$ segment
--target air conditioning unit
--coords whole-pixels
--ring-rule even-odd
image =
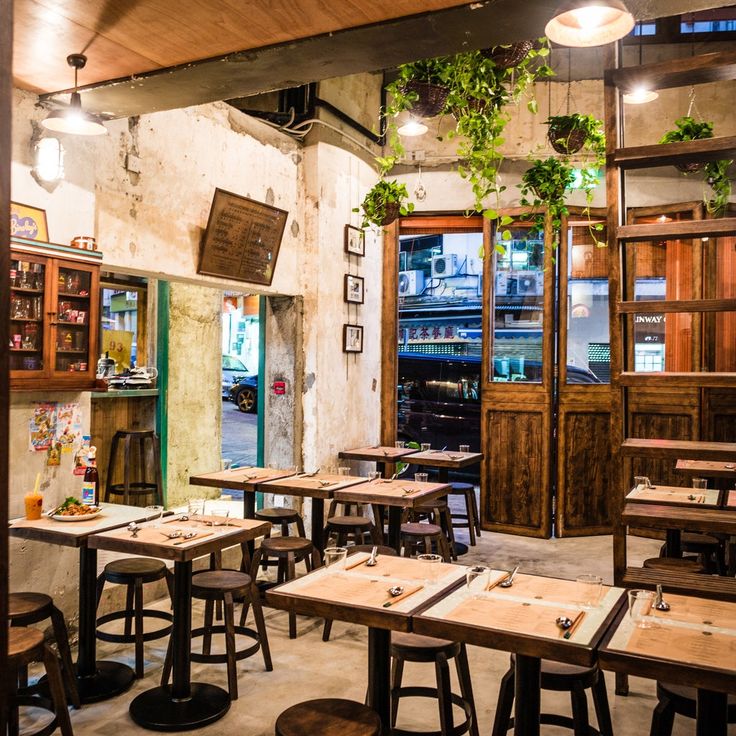
[[[424,272],[420,270],[399,271],[398,288],[398,292],[399,296],[416,296],[421,294],[424,289]]]
[[[517,272],[517,292],[519,296],[530,295],[541,295],[542,291],[542,283],[543,274],[536,272]]]
[[[454,276],[458,273],[457,258],[457,254],[450,254],[447,255],[432,256],[431,267],[431,272],[432,278],[438,278],[440,279]]]

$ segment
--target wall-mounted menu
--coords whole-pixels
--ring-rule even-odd
[[[206,230],[201,246],[198,273],[266,285],[271,285],[288,213],[289,212],[216,188]]]

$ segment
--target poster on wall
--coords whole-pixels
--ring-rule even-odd
[[[29,424],[29,450],[37,452],[46,452],[49,450],[56,439],[56,404],[52,402],[50,403],[40,403],[35,406],[32,417]]]
[[[10,236],[48,242],[49,238],[46,214],[44,210],[19,203],[11,202],[10,213]]]

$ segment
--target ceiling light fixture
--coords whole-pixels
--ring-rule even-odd
[[[57,182],[64,177],[64,167],[63,160],[65,151],[59,139],[54,137],[44,137],[37,141],[34,147],[34,163],[33,172],[37,178],[44,182],[49,183]]]
[[[397,132],[402,136],[411,137],[415,137],[423,135],[428,131],[428,127],[420,121],[413,118],[411,118],[399,127]]]
[[[71,94],[69,108],[53,110],[42,122],[43,127],[54,132],[89,136],[106,134],[107,130],[99,117],[83,110],[81,103],[81,96],[77,90],[78,84],[77,79],[79,70],[84,68],[87,62],[87,57],[82,54],[70,54],[67,58],[68,65],[74,68],[74,90]]]
[[[635,22],[634,18],[621,0],[569,0],[560,7],[545,28],[545,35],[551,40],[560,45],[570,47],[590,47],[603,45],[619,40],[625,36],[634,28]]]
[[[652,90],[647,89],[644,87],[637,87],[626,93],[624,93],[622,98],[624,103],[629,104],[644,104],[656,100],[659,96],[657,92]]]

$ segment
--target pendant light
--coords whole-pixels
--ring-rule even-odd
[[[657,92],[648,88],[644,85],[639,85],[628,90],[623,94],[622,99],[625,104],[644,104],[658,99],[659,95]],[[639,45],[639,67],[643,66],[643,45],[640,40]],[[641,40],[641,23],[638,23],[639,35]]]
[[[68,65],[74,69],[74,90],[71,94],[69,107],[62,109],[53,110],[41,123],[45,128],[54,132],[90,136],[107,134],[107,130],[99,117],[83,110],[81,103],[81,97],[77,90],[78,85],[77,80],[79,70],[84,68],[87,62],[87,57],[83,54],[72,54],[66,57]]]
[[[408,137],[415,137],[423,135],[428,131],[428,127],[422,122],[414,118],[410,118],[398,128],[397,132],[400,135]]]
[[[635,19],[621,0],[568,0],[556,12],[545,28],[545,35],[557,44],[570,47],[595,47],[616,41],[627,35],[634,28]]]

